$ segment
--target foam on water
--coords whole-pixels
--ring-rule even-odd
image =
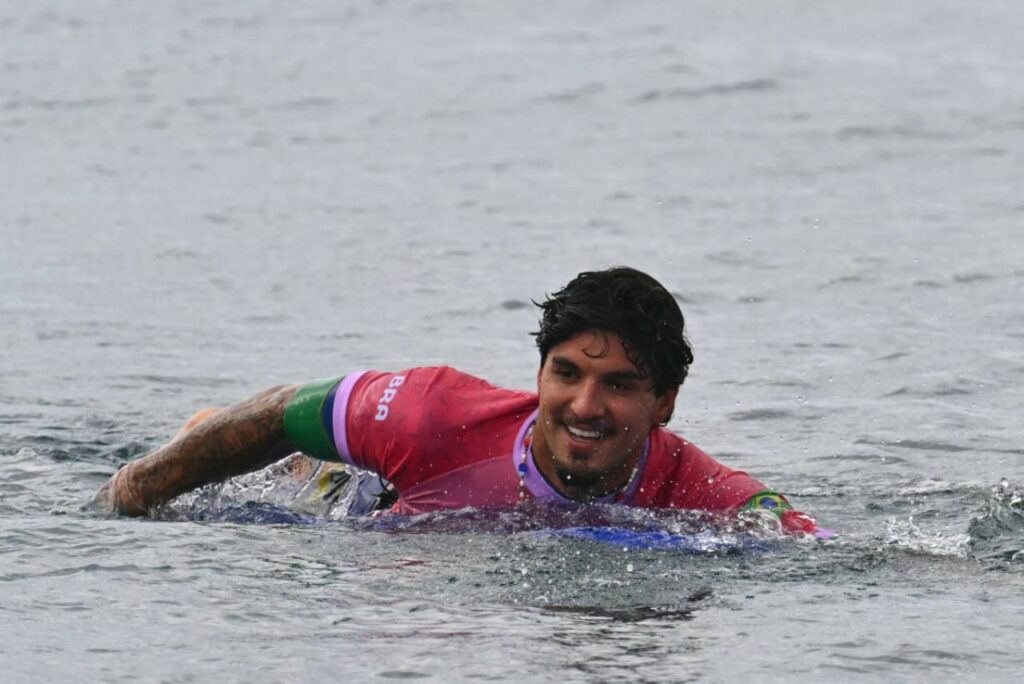
[[[968,531],[969,539],[968,547],[972,557],[988,560],[999,559],[1012,562],[1024,562],[1024,499],[1019,488],[1011,484],[1007,479],[1003,479],[996,485],[991,488],[991,496],[983,512],[971,521]]]
[[[946,556],[956,558],[969,558],[969,552],[968,548],[971,541],[970,535],[953,533],[929,532],[922,530],[911,517],[905,520],[899,520],[893,517],[886,522],[886,537],[885,544],[890,547],[923,555]]]

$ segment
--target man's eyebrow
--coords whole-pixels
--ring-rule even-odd
[[[648,379],[648,376],[634,370],[620,370],[618,371],[613,371],[603,374],[603,377],[609,380],[622,382],[633,381],[642,381]],[[561,356],[553,355],[550,358],[552,365],[564,370],[579,370],[579,366],[569,359]]]
[[[557,356],[552,356],[551,359],[552,364],[560,367],[564,369],[578,369],[578,365],[573,362],[565,357]]]
[[[639,381],[646,380],[647,376],[635,371],[615,371],[606,373],[604,377],[611,380],[622,381]]]

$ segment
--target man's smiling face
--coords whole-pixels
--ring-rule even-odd
[[[652,380],[641,373],[628,356],[619,335],[601,330],[589,330],[581,333],[551,348],[538,374],[539,413],[533,437],[533,451],[538,467],[552,484],[569,497],[579,499],[598,498],[625,485],[640,456],[650,429],[668,418],[678,390],[669,390],[659,397],[654,393]]]

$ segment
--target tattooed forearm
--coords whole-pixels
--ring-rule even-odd
[[[113,512],[128,515],[144,515],[150,508],[200,486],[259,469],[286,456],[294,450],[285,434],[283,422],[284,409],[297,388],[293,386],[280,386],[265,391],[251,398],[227,407],[201,422],[166,445],[125,466],[103,486],[96,498],[97,503]]]

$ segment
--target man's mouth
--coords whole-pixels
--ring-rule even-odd
[[[570,425],[566,425],[567,430],[574,438],[585,440],[600,440],[605,436],[605,432],[600,430],[586,429]]]

